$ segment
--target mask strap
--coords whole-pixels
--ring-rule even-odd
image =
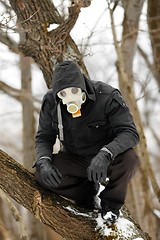
[[[58,123],[59,133],[60,137],[60,141],[63,141],[64,140],[63,127],[62,121],[62,117],[60,103],[59,101],[57,108]]]

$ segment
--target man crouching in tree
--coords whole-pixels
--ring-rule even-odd
[[[101,82],[89,80],[81,72],[78,66],[73,61],[64,61],[57,66],[54,72],[52,90],[48,91],[44,97],[40,113],[38,131],[36,135],[36,161],[35,165],[36,169],[35,175],[38,182],[41,186],[65,197],[74,200],[78,206],[90,209],[95,209],[95,197],[98,192],[99,185],[105,183],[109,177],[109,181],[99,196],[101,200],[101,216],[107,224],[111,224],[115,223],[119,216],[119,211],[125,201],[127,190],[127,185],[135,173],[139,160],[133,148],[139,142],[139,137],[132,117],[126,104],[119,91],[107,84]],[[57,154],[53,154],[53,146],[56,141],[57,135],[63,147]]]

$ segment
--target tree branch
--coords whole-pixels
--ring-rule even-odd
[[[39,66],[43,73],[46,82],[49,89],[51,87],[52,77],[55,63],[68,59],[76,59],[77,63],[81,66],[84,73],[88,73],[82,60],[82,56],[79,51],[69,34],[71,30],[74,26],[79,14],[81,6],[85,6],[89,5],[91,1],[73,1],[69,10],[69,15],[66,20],[61,16],[55,7],[53,2],[46,0],[44,1],[38,0],[34,3],[30,0],[26,1],[26,0],[21,1],[19,0],[10,0],[10,3],[14,10],[18,18],[18,23],[20,27],[24,30],[25,34],[25,38],[24,43],[19,45],[19,50],[26,56],[32,57]],[[59,25],[55,30],[51,31],[48,30],[50,25],[54,23],[59,24]],[[71,53],[71,48],[72,50],[73,53]]]
[[[21,205],[28,209],[37,219],[50,227],[55,231],[63,236],[67,239],[79,240],[77,233],[74,229],[78,230],[83,239],[88,239],[87,236],[93,236],[96,225],[95,220],[90,220],[88,224],[86,224],[90,216],[84,217],[80,213],[77,215],[67,210],[68,202],[56,195],[48,191],[44,191],[36,182],[33,174],[30,173],[26,170],[18,163],[5,153],[0,150],[0,175],[1,177],[0,182],[0,186],[4,192],[5,192],[16,201]],[[75,208],[75,212],[78,212]]]
[[[19,50],[18,52],[18,44],[12,39],[11,39],[7,33],[8,32],[4,32],[2,29],[1,31],[1,35],[0,42],[7,46],[8,46],[9,49],[13,52],[17,54],[18,54]]]
[[[17,100],[17,101],[22,102],[24,100],[26,100],[38,103],[40,104],[42,102],[36,98],[29,93],[24,90],[20,90],[12,87],[8,85],[2,81],[0,79],[0,90],[1,90],[6,93],[10,96]],[[39,109],[38,108],[34,106],[34,110],[39,113]]]
[[[126,233],[124,234],[121,229],[118,228],[118,224],[108,228],[104,225],[97,228],[98,217],[98,213],[92,213],[87,211],[83,209],[76,208],[74,204],[49,191],[46,191],[39,186],[36,182],[33,174],[32,174],[25,169],[11,157],[1,150],[0,151],[0,188],[21,205],[28,209],[39,221],[45,224],[61,235],[67,240],[77,240],[81,239],[88,240],[99,240],[120,239],[127,240],[132,239],[136,237],[143,237],[144,240],[150,239],[148,235],[142,232],[138,225],[133,221],[127,211],[128,210],[123,210],[124,214],[120,219],[125,219],[125,221],[130,221],[130,231],[134,231],[130,235],[126,237]],[[109,231],[109,235],[106,236],[106,231]],[[114,238],[110,237],[114,236]]]

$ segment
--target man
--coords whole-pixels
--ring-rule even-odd
[[[74,200],[80,207],[84,207],[90,209],[94,209],[94,200],[101,182],[106,188],[101,192],[99,196],[101,200],[101,217],[109,224],[115,223],[119,216],[119,211],[125,201],[127,186],[134,174],[138,165],[138,157],[132,148],[139,142],[139,137],[131,115],[127,106],[118,90],[105,83],[88,80],[81,72],[78,66],[74,62],[66,61],[59,64],[56,68],[53,77],[53,88],[44,97],[40,113],[38,131],[36,135],[36,164],[35,162],[36,171],[35,175],[38,182],[43,187],[63,196]],[[55,144],[57,136],[60,140],[63,147],[57,154],[53,154],[53,145]],[[109,182],[105,181],[109,178]]]

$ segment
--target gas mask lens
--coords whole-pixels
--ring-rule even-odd
[[[65,103],[67,106],[67,111],[73,114],[75,114],[80,108],[81,110],[81,105],[85,102],[86,98],[86,96],[85,92],[81,92],[83,91],[79,88],[75,87],[71,87],[64,89],[58,92],[57,95],[62,101],[64,105]]]
[[[64,91],[60,91],[59,93],[59,97],[62,98],[66,96],[66,92]]]
[[[80,89],[81,92],[81,89],[79,88],[73,87],[71,90],[71,91],[73,94],[77,94]]]
[[[68,112],[73,114],[77,112],[79,110],[77,105],[73,102],[73,103],[68,104],[67,106],[67,110]]]

